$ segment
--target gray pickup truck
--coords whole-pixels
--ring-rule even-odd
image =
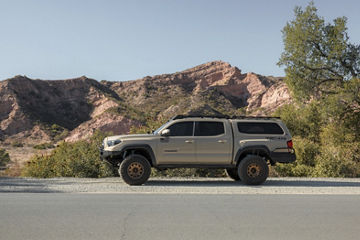
[[[105,138],[100,149],[100,155],[102,159],[107,161],[119,168],[120,175],[127,184],[134,185],[140,185],[146,182],[150,175],[152,167],[162,170],[172,168],[220,168],[225,169],[229,177],[235,180],[240,180],[249,185],[256,185],[261,184],[267,179],[269,172],[268,165],[274,165],[278,163],[289,163],[294,162],[296,158],[290,133],[286,126],[279,118],[265,117],[237,117],[215,116],[188,116],[178,115],[171,119],[151,134],[120,135]]]

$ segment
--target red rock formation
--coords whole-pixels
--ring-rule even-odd
[[[221,61],[215,61],[204,64],[176,73],[150,76],[137,80],[122,82],[112,82],[104,81],[100,83],[92,79],[83,77],[66,80],[49,81],[35,80],[20,76],[0,82],[0,139],[5,140],[10,137],[15,136],[26,141],[37,142],[49,141],[54,138],[46,127],[56,124],[70,130],[67,141],[73,141],[89,137],[97,129],[104,131],[111,131],[117,134],[124,134],[128,132],[131,126],[141,124],[141,120],[135,120],[127,116],[128,112],[135,111],[145,115],[150,112],[166,118],[175,114],[193,112],[219,112],[226,111],[235,114],[239,108],[245,109],[248,114],[268,114],[291,100],[288,88],[281,78],[267,77],[252,73],[242,74],[239,69]]]
[[[252,73],[242,74],[240,70],[225,62],[219,61],[214,61],[191,68],[178,73],[153,76],[133,81],[121,82],[106,82],[105,84],[115,91],[127,101],[129,105],[136,106],[145,106],[149,104],[149,98],[157,99],[164,95],[179,96],[177,95],[196,96],[211,89],[216,89],[226,98],[231,101],[234,108],[245,107],[248,113],[265,114],[270,113],[283,104],[290,101],[290,96],[289,91],[282,78],[271,77],[267,77]],[[162,110],[174,109],[177,106],[169,105]],[[198,104],[190,99],[187,99],[188,104]],[[156,89],[156,91],[151,90]]]

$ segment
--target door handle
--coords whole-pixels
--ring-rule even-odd
[[[185,140],[185,143],[193,143],[195,141],[193,140]]]
[[[218,140],[218,143],[226,143],[228,141],[226,140]]]

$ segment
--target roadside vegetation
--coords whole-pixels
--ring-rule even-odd
[[[3,167],[4,169],[10,161],[10,159],[9,154],[4,150],[6,149],[1,149],[0,147],[0,171]]]
[[[326,23],[323,18],[318,16],[314,4],[310,3],[305,9],[295,8],[295,19],[287,23],[283,30],[284,50],[278,65],[285,66],[287,84],[290,88],[295,99],[294,103],[283,107],[274,114],[280,116],[286,124],[294,136],[294,145],[297,151],[297,162],[291,165],[280,165],[275,168],[276,172],[282,176],[346,177],[360,177],[360,49],[360,45],[350,43],[346,25],[346,17],[335,18],[332,23]]]
[[[332,23],[328,23],[318,15],[316,8],[312,2],[304,9],[296,6],[294,19],[286,24],[283,30],[284,49],[278,64],[285,67],[286,77],[286,82],[292,93],[294,101],[282,107],[275,112],[273,116],[280,116],[287,126],[292,134],[298,160],[292,164],[280,164],[271,169],[274,176],[329,177],[360,177],[360,45],[351,43],[348,36],[345,17],[335,18]],[[99,160],[98,149],[105,135],[98,132],[90,139],[79,141],[75,143],[61,143],[48,155],[35,155],[22,171],[22,176],[41,177],[99,177],[116,176],[117,170]],[[225,176],[222,170],[186,169],[176,169],[161,172],[154,170],[151,176],[199,176],[216,177]],[[156,129],[167,120],[150,115],[140,117],[143,127],[131,129],[131,133],[146,133]],[[221,106],[220,101],[210,101],[206,102],[225,115],[231,110],[225,103]],[[54,125],[48,129],[54,133],[54,139],[62,139],[66,130]],[[138,119],[141,113],[132,109],[128,114],[130,117]],[[121,113],[125,110],[120,107],[109,110]],[[49,148],[48,144],[33,147],[44,148]],[[243,113],[245,109],[239,108],[236,112]],[[5,156],[0,149],[0,157]],[[1,164],[7,162],[2,157]],[[216,91],[208,94],[217,95]],[[164,104],[168,101],[163,101],[158,104]],[[223,99],[219,96],[215,99]]]
[[[99,132],[97,132],[88,140],[84,140],[73,143],[64,142],[60,144],[48,155],[34,155],[22,170],[22,176],[43,178],[58,177],[107,177],[115,175],[114,169],[108,164],[99,159],[99,152],[98,148],[106,135]]]

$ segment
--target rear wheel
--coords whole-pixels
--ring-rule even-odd
[[[145,183],[148,179],[150,177],[151,171],[151,166],[149,162],[144,156],[136,154],[134,154],[125,158],[121,164],[119,169],[119,173],[122,178],[127,184],[132,185],[141,185]]]
[[[266,181],[267,178],[269,173],[269,169],[267,164],[266,162],[262,157],[254,155],[248,155],[243,159],[242,159],[238,167],[238,172],[239,176],[244,183],[248,185],[257,185],[261,184]]]
[[[236,168],[233,168],[229,169],[225,169],[226,172],[229,177],[236,181],[240,181],[240,178],[238,174],[238,169]]]

